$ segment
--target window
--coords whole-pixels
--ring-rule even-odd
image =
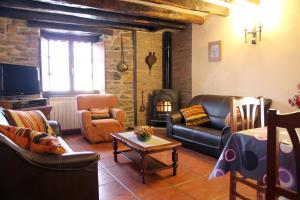
[[[94,43],[70,40],[59,40],[57,39],[41,38],[42,84],[43,92],[56,93],[76,93],[87,92],[104,91],[105,87],[104,58],[104,52],[103,43],[101,42]]]

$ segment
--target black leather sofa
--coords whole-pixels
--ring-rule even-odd
[[[193,98],[190,103],[189,106],[200,104],[203,106],[210,119],[210,122],[204,125],[198,126],[186,126],[185,122],[183,117],[179,111],[172,113],[167,116],[167,130],[168,136],[180,141],[183,145],[187,147],[214,157],[219,157],[230,135],[230,126],[225,126],[224,121],[230,110],[230,101],[232,96],[210,95],[198,95]],[[267,121],[267,111],[271,105],[271,99],[264,99],[265,103],[265,121]]]
[[[98,166],[99,154],[92,152],[74,152],[66,153],[60,156],[54,155],[49,155],[32,153],[19,147],[7,137],[4,134],[0,133],[0,200],[65,200],[69,199],[74,200],[98,200]],[[55,131],[57,135],[60,131],[59,124],[55,121],[49,121],[51,126]],[[7,125],[8,123],[2,111],[0,111],[0,124]]]

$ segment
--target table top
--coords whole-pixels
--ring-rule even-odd
[[[215,167],[210,176],[210,179],[216,177],[225,175],[229,171],[236,171],[240,173],[243,177],[249,178],[266,183],[267,149],[267,126],[262,128],[250,129],[234,133],[230,137]],[[280,184],[285,187],[295,190],[296,188],[296,168],[294,155],[293,151],[293,147],[291,143],[288,135],[286,131],[280,129],[279,142],[280,140],[279,163],[279,176]]]
[[[161,151],[170,150],[177,147],[181,146],[181,143],[177,141],[166,137],[158,136],[153,135],[154,138],[149,139],[151,140],[154,139],[162,141],[162,144],[161,144],[146,146],[140,143],[144,143],[142,142],[138,142],[135,140],[129,138],[131,137],[126,137],[126,134],[128,134],[128,136],[132,136],[133,132],[134,131],[130,131],[126,132],[114,133],[111,134],[113,138],[118,140],[130,147],[142,152],[149,152],[149,153]]]

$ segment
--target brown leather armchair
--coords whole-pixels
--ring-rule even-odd
[[[93,143],[100,142],[107,142],[112,141],[111,133],[119,132],[124,130],[125,116],[125,111],[121,109],[115,107],[117,104],[117,96],[110,94],[90,94],[86,95],[81,95],[77,96],[77,107],[80,113],[81,117],[81,121],[82,123],[81,128],[83,135],[87,138],[89,142]],[[92,119],[91,112],[88,110],[92,108],[108,108],[110,112],[110,118],[100,119]]]

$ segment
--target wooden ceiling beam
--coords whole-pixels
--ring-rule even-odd
[[[57,23],[44,21],[36,20],[28,20],[26,24],[30,27],[35,27],[49,29],[65,30],[70,31],[76,31],[92,33],[102,33],[106,35],[112,35],[114,30],[103,28],[96,26],[79,25],[71,24]]]
[[[85,18],[74,16],[59,14],[47,13],[25,10],[11,8],[0,6],[0,17],[5,17],[21,19],[30,20],[44,21],[48,22],[59,23],[69,24],[82,25],[96,26],[104,28],[113,28],[129,30],[142,30],[155,31],[159,29],[159,27],[153,26],[136,25],[124,23],[112,22],[100,20]]]
[[[30,0],[12,0],[4,2],[0,2],[0,6],[2,6],[19,9],[24,9],[34,11],[38,11],[47,13],[62,14],[81,17],[106,21],[124,23],[131,24],[135,24],[149,26],[156,26],[163,29],[163,28],[172,29],[182,30],[186,28],[186,24],[177,22],[173,22],[164,20],[159,20],[150,18],[142,17],[135,17],[128,15],[97,10],[95,9],[81,8],[77,8],[65,6],[46,3],[42,2],[38,2]]]
[[[207,13],[212,14],[214,14],[222,16],[228,16],[229,14],[229,9],[226,7],[218,5],[200,0],[147,0],[147,2],[149,2],[166,5],[173,6],[180,8],[187,9],[193,11],[198,11]]]
[[[36,1],[40,1],[55,4],[66,5],[76,7],[86,7],[95,8],[104,11],[126,14],[137,16],[141,16],[172,21],[187,23],[204,24],[204,19],[202,16],[191,14],[180,12],[173,10],[152,6],[146,5],[130,2],[115,0],[34,0]]]

